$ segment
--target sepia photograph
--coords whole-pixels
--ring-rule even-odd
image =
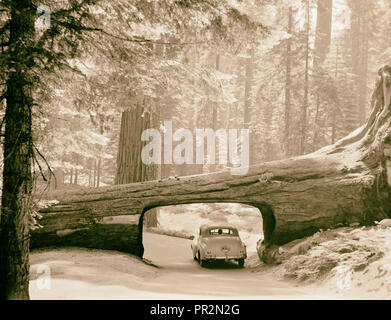
[[[201,317],[223,315],[227,318],[248,314],[256,301],[304,301],[391,300],[391,0],[0,0],[0,300],[95,300],[124,300],[144,314],[140,319]]]

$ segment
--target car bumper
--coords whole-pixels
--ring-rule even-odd
[[[204,260],[224,260],[241,259],[246,259],[247,257],[247,255],[246,254],[230,255],[221,255],[209,254],[205,254]]]

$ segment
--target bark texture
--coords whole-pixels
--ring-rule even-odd
[[[9,46],[13,53],[9,63],[9,77],[7,81],[4,148],[4,162],[2,196],[0,222],[0,299],[29,299],[28,281],[29,271],[29,234],[28,229],[30,197],[31,193],[31,162],[32,152],[31,109],[33,105],[32,96],[32,78],[27,70],[33,63],[32,59],[26,59],[34,41],[34,19],[35,13],[31,1],[25,0],[11,1],[11,10]]]
[[[138,182],[146,180],[146,177],[153,175],[149,172],[151,168],[143,164],[141,157],[141,150],[147,144],[141,140],[141,135],[143,131],[150,128],[150,118],[149,113],[145,111],[141,105],[137,104],[134,109],[122,112],[120,138],[117,159],[117,171],[115,181],[116,184],[123,184],[133,182]]]
[[[146,143],[141,140],[141,136],[144,130],[154,127],[153,118],[150,111],[148,112],[141,104],[137,104],[133,110],[127,110],[122,113],[120,137],[117,160],[117,165],[116,184],[125,184],[146,181],[156,179],[158,169],[158,165],[147,165],[142,162],[141,155],[142,150]],[[157,227],[157,210],[154,210],[145,217],[145,222],[147,227]],[[143,104],[152,103],[145,98],[143,100]],[[99,169],[98,172],[98,183],[97,187],[99,187]],[[100,160],[98,168],[100,167]]]
[[[270,256],[277,246],[312,234],[320,230],[358,222],[362,225],[367,225],[390,215],[391,201],[390,193],[391,177],[391,119],[390,108],[391,86],[391,67],[386,66],[379,71],[380,78],[373,96],[372,106],[373,110],[367,124],[336,143],[311,154],[294,158],[264,163],[251,167],[245,176],[232,176],[229,171],[177,178],[106,187],[75,193],[59,193],[51,195],[60,203],[42,210],[43,218],[40,223],[45,227],[32,234],[32,240],[43,239],[64,229],[78,229],[95,230],[97,224],[101,224],[106,216],[134,215],[139,220],[134,220],[138,233],[134,238],[135,254],[142,256],[142,224],[144,212],[156,207],[181,204],[230,202],[247,204],[259,208],[263,218],[264,238],[262,257],[266,261],[270,261]],[[49,245],[50,241],[37,241],[34,246]],[[112,249],[120,249],[111,240]],[[105,240],[105,232],[99,235]]]
[[[95,224],[88,227],[81,224],[81,228],[59,230],[46,233],[39,233],[32,237],[31,245],[31,249],[43,247],[47,247],[74,246],[107,250],[111,250],[113,249],[133,254],[140,256],[140,249],[138,245],[138,228],[137,224]]]

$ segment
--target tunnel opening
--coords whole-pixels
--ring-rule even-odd
[[[172,268],[180,268],[193,267],[197,263],[192,259],[194,258],[191,247],[192,243],[197,241],[201,225],[231,225],[238,229],[240,238],[246,246],[247,250],[247,261],[252,260],[259,261],[256,249],[258,242],[264,241],[264,232],[272,232],[275,226],[265,226],[263,216],[267,215],[271,212],[267,206],[262,208],[262,212],[259,206],[237,203],[226,202],[228,203],[195,203],[163,206],[150,208],[146,208],[140,217],[139,226],[139,240],[143,258],[157,266]],[[213,266],[229,266],[229,261],[224,261],[228,264],[214,263]]]

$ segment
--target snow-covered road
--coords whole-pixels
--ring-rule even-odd
[[[218,264],[202,269],[191,256],[190,240],[149,233],[144,235],[145,257],[160,268],[149,266],[131,256],[117,252],[84,249],[78,248],[64,248],[56,250],[44,250],[36,251],[31,254],[31,270],[30,293],[32,299],[304,299],[333,298],[323,295],[315,295],[307,290],[296,287],[289,283],[277,280],[273,275],[273,269],[264,268],[260,273],[248,268],[240,269],[234,264]],[[43,270],[50,270],[50,281],[44,277]]]
[[[229,263],[214,263],[203,269],[193,258],[190,247],[191,241],[182,239],[149,233],[144,236],[144,240],[145,252],[144,257],[160,267],[160,275],[158,281],[144,284],[148,291],[157,290],[161,292],[170,293],[215,296],[226,297],[244,297],[248,298],[255,297],[259,297],[272,298],[276,296],[293,296],[303,294],[300,291],[285,283],[273,279],[269,277],[260,277],[246,268],[240,269],[235,262]]]

